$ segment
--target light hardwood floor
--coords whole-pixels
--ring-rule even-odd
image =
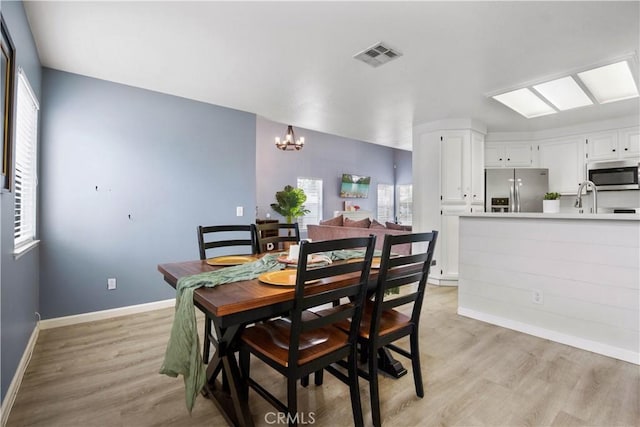
[[[381,408],[384,426],[640,426],[640,370],[638,366],[466,318],[456,315],[457,288],[429,286],[421,323],[421,355],[426,394],[423,399],[416,398],[409,362],[399,357],[409,369],[408,375],[398,380],[380,377]],[[174,309],[164,310],[42,331],[8,420],[8,426],[214,426],[225,425],[214,404],[200,396],[190,416],[185,408],[182,380],[159,375]],[[300,412],[313,412],[314,424],[320,426],[347,426],[352,424],[348,388],[330,375],[325,375],[324,385],[298,389]],[[249,398],[254,421],[257,426],[273,425],[273,419],[264,415],[274,410],[252,391]],[[285,382],[270,369],[252,360],[252,374],[284,395]],[[365,424],[371,425],[367,382],[360,380]]]

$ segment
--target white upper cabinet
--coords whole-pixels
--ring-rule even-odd
[[[485,147],[485,167],[500,167],[504,166],[505,150],[505,146],[501,144],[493,144],[487,143]]]
[[[569,137],[559,139],[540,141],[539,146],[539,168],[549,168],[549,192],[557,192],[563,194],[576,194],[579,184],[585,180],[585,156],[584,149],[585,145],[582,137]]]
[[[441,204],[463,205],[484,205],[484,135],[470,130],[462,131],[448,131],[441,133]]]
[[[619,148],[618,153],[621,158],[635,158],[640,157],[640,127],[637,126],[635,127],[620,129],[618,132],[618,144]]]
[[[585,139],[587,147],[588,159],[589,161],[608,160],[618,159],[618,131],[607,131],[605,132],[601,132],[589,135]]]
[[[632,127],[618,130],[606,131],[588,135],[585,140],[587,145],[588,161],[598,161],[640,157],[640,127]]]
[[[485,166],[490,167],[534,167],[534,151],[531,144],[511,143],[487,143],[485,149]]]

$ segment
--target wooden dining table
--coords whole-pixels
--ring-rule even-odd
[[[262,320],[285,314],[293,307],[294,287],[264,284],[257,279],[229,283],[210,288],[197,288],[194,293],[194,305],[212,321],[216,336],[211,337],[216,351],[207,364],[206,375],[207,380],[202,394],[214,402],[230,425],[243,426],[252,426],[253,422],[243,390],[239,368],[234,354],[236,350],[239,336],[246,325]],[[163,275],[166,282],[175,288],[180,278],[218,269],[223,267],[212,266],[202,260],[160,264],[156,267]],[[359,274],[351,274],[329,282],[323,281],[308,286],[309,292],[319,292],[359,280]],[[381,356],[381,369],[396,377],[404,375],[407,370],[386,351]],[[371,269],[369,285],[374,290],[377,279],[377,270]],[[223,372],[223,382],[217,379],[219,372]]]

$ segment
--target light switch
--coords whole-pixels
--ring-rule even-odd
[[[236,216],[240,217],[243,216],[243,208],[242,206],[238,206],[237,208],[236,206]]]

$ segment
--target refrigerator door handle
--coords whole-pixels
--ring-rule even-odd
[[[509,198],[510,203],[509,212],[515,212],[516,210],[516,205],[515,184],[515,180],[511,179],[510,180],[510,200]]]
[[[520,180],[518,179],[516,179],[514,183],[515,192],[516,204],[516,212],[521,212],[520,195],[520,187],[519,189],[520,184]]]

